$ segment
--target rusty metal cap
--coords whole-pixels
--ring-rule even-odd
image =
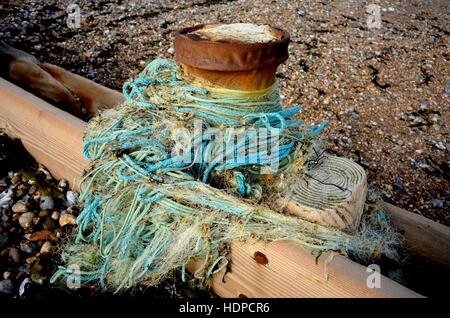
[[[195,32],[207,26],[203,24],[185,28],[175,33],[174,47],[175,53],[175,59],[179,62],[194,67],[206,70],[217,71],[248,71],[271,67],[276,67],[288,58],[288,46],[290,39],[289,33],[279,28],[271,27],[277,39],[271,42],[255,43],[248,43],[235,40],[214,40],[209,37]]]

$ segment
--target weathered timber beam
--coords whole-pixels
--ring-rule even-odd
[[[56,178],[66,178],[74,189],[78,189],[78,181],[87,163],[82,154],[82,138],[86,123],[72,115],[49,104],[41,99],[5,80],[0,77],[0,128],[4,128],[7,134],[20,139],[29,153],[40,163],[44,164]]]
[[[310,250],[303,248],[293,241],[285,240],[280,240],[266,244],[262,242],[245,243],[237,242],[232,243],[231,253],[232,271],[224,274],[225,270],[220,273],[217,273],[213,281],[213,289],[220,297],[291,297],[295,298],[304,297],[319,297],[323,298],[334,297],[352,297],[356,298],[369,297],[394,297],[399,298],[420,297],[420,295],[397,283],[384,276],[380,275],[380,288],[368,288],[367,283],[369,275],[365,267],[352,261],[344,256],[331,253],[326,253],[320,256],[316,262],[316,257],[312,255]]]
[[[316,265],[316,257],[293,241],[281,240],[266,244],[259,242],[250,243],[233,242],[231,250],[232,273],[219,272],[214,277],[212,285],[215,293],[222,297],[237,297],[241,295],[249,297],[421,297],[417,293],[381,275],[381,288],[370,289],[365,282],[370,274],[366,272],[366,268],[340,255],[322,255]],[[6,128],[8,134],[21,139],[25,146],[36,159],[47,167],[55,177],[68,179],[73,187],[77,187],[78,181],[88,163],[82,156],[82,138],[85,123],[71,115],[54,107],[20,88],[0,78],[0,127]],[[261,262],[261,258],[268,262]]]
[[[442,224],[433,221],[420,215],[409,212],[386,202],[380,202],[380,206],[389,214],[394,225],[397,229],[401,231],[404,236],[405,242],[405,246],[412,252],[447,268],[450,268],[450,228]]]

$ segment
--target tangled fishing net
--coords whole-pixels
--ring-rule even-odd
[[[370,257],[376,250],[395,258],[395,234],[386,235],[387,224],[378,215],[370,222],[363,222],[362,231],[351,234],[309,222],[298,217],[276,212],[271,205],[277,194],[266,175],[273,174],[287,179],[301,172],[312,153],[311,149],[315,136],[327,123],[311,127],[305,125],[297,115],[301,107],[282,108],[276,84],[262,91],[247,92],[202,86],[186,76],[176,63],[164,59],[156,59],[145,68],[138,78],[124,85],[125,102],[113,109],[105,111],[90,121],[84,139],[84,155],[92,162],[81,183],[81,198],[85,206],[77,220],[79,231],[75,241],[67,244],[62,255],[65,265],[76,264],[81,267],[81,281],[100,281],[102,287],[110,287],[119,290],[140,284],[155,285],[175,272],[199,286],[207,288],[210,276],[227,266],[229,245],[232,240],[264,240],[292,239],[302,245],[321,251],[330,250]],[[71,274],[68,268],[61,266],[51,281]],[[186,265],[194,259],[200,264],[192,275],[186,272]],[[200,129],[202,134],[191,133]]]

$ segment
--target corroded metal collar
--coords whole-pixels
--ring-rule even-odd
[[[185,28],[175,33],[174,47],[175,53],[175,59],[179,62],[199,69],[215,71],[248,71],[261,69],[271,67],[276,67],[288,58],[288,46],[290,37],[288,32],[272,26],[273,31],[279,35],[279,40],[265,43],[247,43],[236,41],[215,41],[203,36],[199,36],[193,32],[202,28],[204,24],[191,27]]]

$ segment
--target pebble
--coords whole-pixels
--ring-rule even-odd
[[[60,213],[58,211],[54,211],[51,216],[52,219],[54,220],[58,220],[60,216]]]
[[[42,225],[44,230],[52,230],[56,229],[57,225],[56,227],[55,221],[52,218],[48,217],[47,217],[43,223]]]
[[[443,208],[444,204],[443,200],[436,199],[432,199],[432,206],[435,208]]]
[[[29,264],[25,264],[19,268],[20,272],[18,273],[17,274],[15,278],[16,281],[20,281],[26,278],[29,274],[31,266]]]
[[[6,190],[1,193],[0,194],[0,208],[7,208],[10,204],[12,202],[14,193],[13,193],[12,189],[7,189],[9,190]]]
[[[9,216],[6,214],[2,214],[1,218],[0,219],[2,222],[9,222]]]
[[[32,241],[53,241],[57,239],[56,235],[51,231],[49,230],[42,230],[33,233],[29,236],[29,240]]]
[[[49,216],[49,214],[48,210],[41,210],[38,215],[40,216],[38,217],[44,218]]]
[[[4,294],[8,295],[13,294],[14,290],[13,285],[11,280],[7,279],[5,280],[0,281],[0,294]]]
[[[30,229],[33,224],[33,221],[36,216],[36,214],[32,212],[26,212],[21,215],[19,219],[19,223],[23,229],[27,230]]]
[[[38,190],[37,186],[33,184],[34,185],[31,185],[28,191],[29,196],[30,195],[34,195],[37,191]]]
[[[422,101],[420,104],[420,109],[423,110],[427,110],[429,107],[429,105],[427,101]]]
[[[0,232],[0,250],[2,250],[8,245],[10,238],[10,234],[7,232]]]
[[[44,272],[44,269],[42,265],[38,259],[37,261],[35,261],[30,270],[30,276],[32,281],[38,284],[42,285],[46,277],[43,272]]]
[[[39,165],[38,171],[42,172],[45,176],[47,181],[48,179],[49,181],[53,179],[50,173],[43,165],[39,164]]]
[[[67,190],[66,196],[67,202],[69,206],[73,206],[78,204],[78,193],[69,190],[68,192]]]
[[[28,207],[26,203],[27,202],[19,201],[12,206],[12,211],[15,213],[22,213],[27,212],[28,208]]]
[[[3,192],[7,187],[7,181],[6,183],[5,179],[0,179],[0,192]]]
[[[19,263],[21,258],[20,252],[19,249],[18,249],[14,247],[11,247],[7,249],[9,258],[11,258],[15,263]]]
[[[40,253],[43,254],[51,253],[53,249],[53,247],[50,241],[47,241],[41,246]]]
[[[59,223],[61,227],[64,227],[66,225],[75,225],[76,223],[76,217],[73,215],[69,213],[62,213],[59,219]]]
[[[64,179],[60,179],[58,183],[58,189],[61,191],[67,189],[68,185],[68,181]]]
[[[40,209],[46,210],[50,210],[54,208],[54,201],[52,197],[48,196],[41,196],[40,201]]]
[[[440,142],[437,142],[434,144],[436,148],[440,149],[441,150],[446,150],[446,148],[442,141],[438,141]]]
[[[14,185],[18,184],[21,180],[21,178],[20,174],[15,173],[12,179],[11,178],[11,183]]]
[[[402,177],[396,176],[394,180],[394,185],[397,189],[402,190],[404,189],[404,184],[402,179],[400,178]]]
[[[32,242],[27,240],[24,240],[20,242],[20,250],[26,253],[31,254],[36,252],[37,248],[36,244]]]
[[[19,289],[19,296],[22,297],[26,291],[27,290],[27,286],[31,284],[32,282],[30,278],[28,277],[24,279],[21,283]]]
[[[5,271],[3,274],[3,278],[4,280],[8,280],[11,276],[12,275],[10,271]]]

